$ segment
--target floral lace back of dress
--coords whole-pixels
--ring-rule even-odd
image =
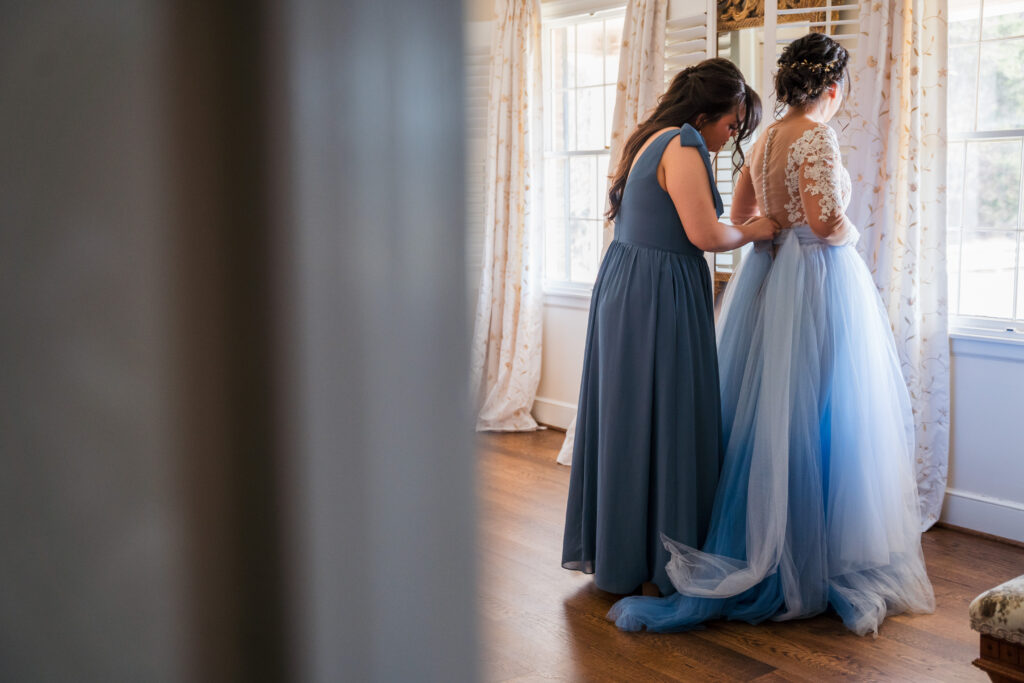
[[[826,222],[844,213],[851,196],[850,176],[842,164],[840,149],[834,131],[822,123],[800,132],[796,125],[775,124],[766,134],[753,154],[756,165],[752,165],[754,184],[760,205],[785,228],[809,224],[800,192],[801,174],[806,195],[817,199],[818,220]],[[785,156],[777,154],[785,148]]]

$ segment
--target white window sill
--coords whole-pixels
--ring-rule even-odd
[[[556,284],[552,283],[544,285],[544,306],[549,307],[589,310],[591,300],[592,286],[585,285]]]
[[[1013,332],[1004,330],[966,327],[956,327],[951,329],[949,333],[952,357],[975,357],[1024,362],[1024,330],[1018,328]]]

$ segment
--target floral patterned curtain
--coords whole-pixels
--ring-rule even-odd
[[[540,216],[542,209],[539,184],[531,179],[531,165],[542,158],[541,99],[541,13],[539,0],[498,0],[491,58],[485,172],[485,234],[483,264],[474,329],[471,360],[472,386],[478,404],[476,430],[521,431],[538,428],[530,413],[539,381],[541,364],[542,305]]]
[[[655,107],[658,99],[665,89],[664,59],[667,0],[630,0],[626,9],[620,53],[615,107],[613,112],[608,175],[614,173],[628,137],[634,129]],[[557,462],[564,465],[571,465],[576,422],[574,417],[568,428]],[[603,251],[614,238],[614,224],[606,220],[603,232]]]
[[[929,528],[939,517],[945,491],[949,442],[950,410],[946,254],[945,185],[946,162],[947,0],[860,0],[858,45],[850,69],[853,79],[849,108],[853,122],[843,134],[851,149],[848,162],[854,189],[848,215],[864,234],[858,246],[868,264],[889,316],[914,410],[916,429],[916,464],[923,528]]]

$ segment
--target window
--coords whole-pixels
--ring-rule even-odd
[[[950,4],[949,41],[947,212],[948,218],[949,303],[953,326],[992,329],[1012,329],[1024,320],[1024,242],[1022,238],[1022,169],[1024,165],[1024,86],[1020,68],[1024,61],[1024,0],[966,0]]]
[[[588,290],[594,282],[602,249],[601,239],[606,198],[611,124],[615,101],[619,51],[624,17],[622,8],[580,16],[544,21],[543,26],[544,116],[545,273],[546,288],[565,287]]]

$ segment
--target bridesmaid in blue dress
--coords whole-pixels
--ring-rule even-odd
[[[629,597],[615,604],[609,616],[625,630],[680,631],[717,618],[754,622],[811,617],[832,607],[854,634],[876,633],[885,616],[905,612],[928,613],[935,605],[922,553],[914,461],[914,426],[910,403],[887,316],[868,269],[855,248],[859,233],[844,214],[852,193],[835,134],[826,124],[840,106],[849,56],[841,44],[815,32],[790,44],[780,58],[776,86],[778,100],[790,107],[784,117],[769,126],[753,146],[737,181],[732,211],[734,221],[761,214],[776,216],[783,230],[771,243],[759,245],[745,258],[726,292],[719,324],[723,431],[726,436],[725,462],[707,540],[703,545],[667,533],[666,546],[672,555],[667,571],[678,593],[665,598]]]
[[[709,59],[678,73],[652,115],[630,136],[611,186],[609,218],[615,220],[615,237],[602,262],[592,293],[563,543],[562,567],[594,575],[597,588],[625,595],[651,581],[663,594],[674,590],[664,569],[669,557],[658,536],[663,533],[696,545],[704,541],[722,460],[719,388],[710,273],[703,252],[730,250],[755,239],[770,239],[777,228],[772,220],[761,217],[742,227],[719,223],[723,205],[716,188],[709,152],[717,153],[730,138],[747,139],[760,121],[760,100],[729,60]]]

